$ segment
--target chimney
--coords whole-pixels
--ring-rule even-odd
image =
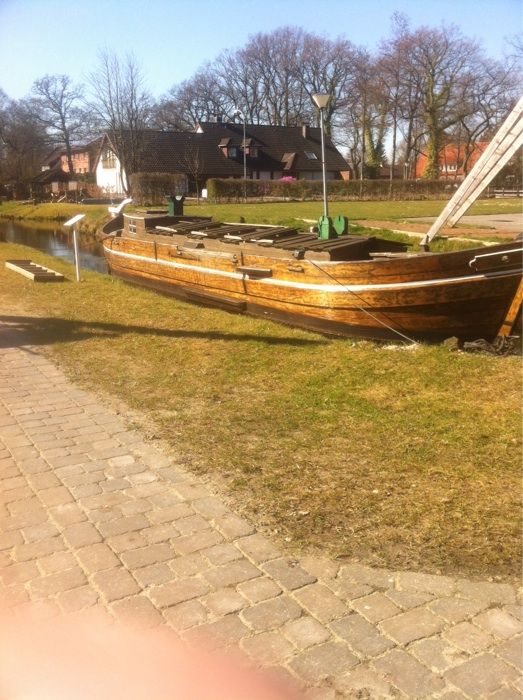
[[[305,123],[303,123],[301,127],[302,133],[302,135],[304,139],[308,139],[309,137],[309,125]]]

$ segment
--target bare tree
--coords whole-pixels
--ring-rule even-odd
[[[84,134],[85,117],[80,105],[83,98],[83,87],[73,85],[69,76],[65,75],[45,75],[34,82],[32,88],[33,98],[31,108],[33,115],[44,127],[52,142],[64,144],[69,172],[73,172],[72,150],[73,142]]]
[[[9,100],[2,90],[0,97],[0,179],[4,182],[10,181],[26,185],[38,170],[47,145],[47,140],[44,128],[34,115],[28,102]]]
[[[149,124],[152,112],[153,100],[145,85],[143,74],[133,55],[128,55],[123,62],[116,55],[105,50],[100,55],[98,69],[90,74],[89,81],[92,93],[89,105],[95,114],[100,127],[108,133],[109,137],[127,177],[127,181],[122,183],[128,193],[130,175],[140,170],[140,163],[143,155],[144,137],[144,130]]]

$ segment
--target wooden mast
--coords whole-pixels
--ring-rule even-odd
[[[462,216],[514,154],[523,144],[523,98],[522,96],[489,145],[431,227],[420,243],[426,246],[438,233],[444,225],[453,226]]]

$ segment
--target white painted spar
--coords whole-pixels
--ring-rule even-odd
[[[339,282],[335,284],[318,284],[297,282],[272,278],[264,278],[251,280],[261,284],[331,293],[358,292],[381,290],[395,290],[421,287],[442,286],[452,283],[463,283],[520,274],[518,269],[511,270],[486,274],[473,274],[457,277],[409,282],[384,284],[348,284],[344,282]],[[162,266],[202,273],[211,276],[219,276],[238,280],[249,279],[247,275],[243,273],[231,272],[209,268],[197,265],[190,265],[179,262],[165,260],[114,250],[110,248],[106,248],[107,253],[114,256],[156,264]],[[314,267],[321,268],[317,262]]]

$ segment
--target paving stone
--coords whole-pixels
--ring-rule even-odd
[[[485,653],[470,660],[446,672],[445,676],[450,682],[468,695],[474,698],[482,697],[497,690],[505,683],[509,683],[518,677],[517,671],[500,659],[489,653]]]
[[[154,509],[148,513],[148,517],[152,525],[158,524],[170,523],[189,516],[194,513],[190,505],[186,503],[176,503],[166,508]]]
[[[70,525],[63,530],[63,535],[70,547],[77,548],[101,542],[102,538],[101,534],[95,526],[88,522],[83,522]]]
[[[294,601],[284,594],[279,597],[259,603],[242,611],[241,616],[246,623],[256,631],[264,631],[279,627],[289,621],[300,617],[302,613],[301,607]]]
[[[203,517],[210,519],[217,518],[229,514],[230,512],[226,505],[223,503],[222,499],[216,496],[208,496],[203,498],[197,499],[192,501],[192,508]]]
[[[259,569],[246,559],[242,559],[217,567],[213,568],[203,573],[204,577],[213,588],[218,588],[235,585],[254,578],[258,577],[260,573]]]
[[[282,558],[267,562],[263,565],[263,569],[281,586],[289,590],[295,590],[303,587],[309,584],[315,583],[316,578],[307,572],[300,566],[296,560],[285,558]]]
[[[141,514],[149,512],[153,509],[153,505],[147,499],[143,498],[136,499],[130,500],[121,504],[120,508],[122,515],[127,516]]]
[[[39,492],[39,497],[45,505],[49,507],[66,504],[75,500],[69,490],[63,486],[59,486],[41,490]]]
[[[280,557],[280,552],[266,537],[258,533],[256,533],[236,540],[235,545],[252,561],[256,563],[263,563]]]
[[[225,588],[209,594],[202,599],[203,604],[215,615],[225,615],[239,611],[246,607],[247,603],[246,599],[233,589],[229,588]]]
[[[396,577],[396,585],[398,590],[402,590],[417,593],[428,593],[439,597],[450,596],[454,592],[455,586],[454,580],[449,577],[415,572],[399,572]]]
[[[234,539],[243,537],[254,533],[255,530],[253,526],[245,520],[234,514],[227,514],[215,519],[214,523],[216,528],[228,539]]]
[[[385,595],[395,603],[405,610],[412,610],[412,608],[418,608],[434,599],[433,595],[429,593],[410,593],[406,591],[398,591],[390,589],[391,590],[385,591]]]
[[[521,700],[521,693],[512,688],[503,687],[493,693],[489,696],[490,700]]]
[[[82,566],[89,574],[114,568],[120,565],[120,561],[108,545],[104,543],[96,543],[77,550],[76,554]]]
[[[243,554],[231,543],[225,543],[216,545],[207,549],[202,550],[202,554],[208,559],[210,563],[217,566],[225,564],[229,562],[243,558]]]
[[[287,638],[300,650],[325,642],[332,636],[329,630],[314,618],[304,615],[304,616],[286,623],[282,629]]]
[[[23,544],[24,540],[20,531],[15,530],[8,532],[0,532],[0,551],[3,550],[10,549],[14,546],[19,544]]]
[[[45,597],[82,586],[87,583],[85,576],[80,568],[77,565],[76,567],[45,576],[34,580],[30,584],[30,589],[33,594],[38,597]]]
[[[209,592],[209,587],[207,583],[199,578],[195,577],[178,581],[173,581],[167,584],[151,587],[149,594],[153,602],[159,607],[169,607],[195,598],[199,598]]]
[[[122,567],[113,568],[97,572],[93,577],[93,581],[107,602],[111,602],[139,592],[139,587],[135,580],[127,570]]]
[[[494,641],[493,637],[469,622],[465,621],[455,625],[443,633],[443,636],[457,648],[471,654],[486,650]]]
[[[337,578],[332,580],[328,578],[325,582],[328,587],[339,597],[348,602],[359,599],[372,593],[374,589],[368,585],[354,582],[346,579],[341,579]]]
[[[173,572],[166,562],[162,562],[134,570],[133,575],[137,580],[141,586],[145,588],[151,585],[166,583],[173,580],[174,576]]]
[[[320,681],[332,676],[338,676],[345,673],[351,668],[359,663],[358,657],[352,654],[345,644],[331,641],[324,644],[315,646],[305,651],[301,654],[291,661],[289,665],[299,678],[305,681],[317,683]]]
[[[179,578],[196,575],[208,570],[210,567],[208,560],[199,552],[195,552],[195,553],[174,558],[170,561],[169,565],[172,572]]]
[[[341,566],[338,574],[338,578],[369,585],[374,589],[380,588],[387,589],[394,587],[394,574],[390,570],[374,568],[358,564],[346,564]]]
[[[243,650],[252,658],[260,663],[269,665],[270,664],[282,663],[294,653],[294,648],[280,632],[270,631],[272,632],[263,632],[254,636],[244,639],[242,645]]]
[[[61,484],[58,478],[54,473],[50,472],[43,472],[35,474],[29,476],[29,480],[31,485],[34,490],[45,489],[58,486]]]
[[[236,589],[252,603],[258,603],[275,597],[281,594],[282,590],[279,585],[271,579],[263,576],[240,583]]]
[[[187,631],[184,636],[185,640],[199,646],[204,645],[209,648],[213,648],[235,645],[243,639],[251,634],[249,630],[236,614],[232,613],[214,622],[200,625]]]
[[[401,613],[402,609],[394,603],[386,596],[382,593],[376,592],[353,601],[350,606],[371,622],[378,622]]]
[[[378,698],[382,699],[395,697],[398,694],[392,689],[391,685],[367,665],[360,665],[353,668],[345,675],[338,677],[334,680],[335,687],[344,697],[365,699],[368,698]]]
[[[298,590],[294,594],[296,598],[305,609],[323,623],[346,616],[350,611],[346,604],[342,601],[324,585],[316,583]]]
[[[65,544],[61,537],[53,537],[51,538],[37,541],[25,544],[15,546],[14,551],[14,556],[17,561],[25,561],[33,559],[38,559],[55,552],[61,551],[65,549]]]
[[[200,550],[205,550],[215,545],[223,542],[223,538],[221,534],[214,529],[210,529],[190,535],[187,535],[176,538],[171,541],[172,544],[177,553],[181,555],[194,553]]]
[[[124,534],[109,538],[105,541],[117,555],[129,550],[147,546],[147,541],[139,531],[126,533]]]
[[[121,554],[121,558],[125,565],[131,570],[163,561],[166,561],[172,558],[174,554],[169,544],[164,543],[149,545],[145,547],[133,549],[126,551]]]
[[[324,556],[308,555],[300,559],[300,565],[310,574],[316,578],[320,578],[324,580],[330,579],[334,579],[337,575],[341,566],[339,562],[335,561]]]
[[[472,621],[487,632],[501,639],[507,639],[519,633],[523,630],[523,623],[502,610],[494,608],[482,613],[476,616]]]
[[[57,597],[57,601],[62,611],[67,614],[92,607],[98,603],[99,598],[97,593],[91,586],[87,585],[60,593]]]
[[[112,537],[140,530],[149,527],[149,522],[144,514],[139,514],[138,515],[123,517],[116,520],[112,520],[105,522],[99,524],[99,529],[104,537]]]
[[[143,537],[151,544],[155,544],[168,541],[169,540],[178,537],[180,534],[173,524],[169,523],[163,523],[165,524],[153,525],[140,531]]]
[[[519,636],[511,639],[497,646],[494,651],[495,651],[496,655],[522,671],[523,671],[523,637]]]
[[[63,527],[76,523],[85,521],[87,517],[83,510],[75,503],[66,503],[68,504],[63,504],[50,509],[49,512],[52,518],[55,522]]]
[[[112,603],[110,607],[118,620],[132,627],[143,629],[154,627],[163,623],[163,618],[160,612],[154,606],[149,599],[142,595],[134,595],[127,598]]]
[[[379,626],[384,633],[400,644],[407,644],[417,639],[431,636],[439,632],[445,626],[441,619],[425,608],[417,608],[388,619],[381,622]]]
[[[425,667],[406,651],[398,649],[393,649],[371,663],[373,667],[383,679],[391,683],[408,697],[417,698],[431,696],[444,688],[444,682]]]
[[[432,601],[427,607],[433,612],[448,622],[455,623],[463,621],[471,617],[481,611],[487,604],[483,602],[476,601],[458,598],[443,598]]]
[[[180,519],[176,521],[176,527],[182,535],[187,535],[200,532],[207,530],[211,527],[209,522],[200,515],[192,515],[192,516]]]
[[[0,571],[0,577],[4,585],[8,586],[12,584],[23,583],[40,577],[40,572],[35,562],[29,561],[27,562],[15,563],[5,568]]]
[[[456,589],[457,593],[466,598],[492,604],[511,604],[515,603],[515,593],[513,587],[508,584],[469,581],[459,578],[456,582]]]
[[[340,637],[349,643],[351,649],[366,658],[376,656],[383,653],[394,646],[393,642],[382,634],[370,623],[360,615],[355,613],[341,619],[337,620],[330,625],[331,629]]]
[[[37,560],[38,566],[41,571],[45,575],[72,568],[76,566],[76,559],[70,551],[60,551]]]
[[[441,637],[435,636],[416,641],[409,648],[409,652],[411,653],[426,666],[436,673],[440,674],[446,670],[468,659],[467,655]]]
[[[163,616],[167,621],[176,631],[180,631],[188,629],[192,627],[200,625],[206,622],[208,617],[208,612],[199,600],[189,600],[163,610]]]

